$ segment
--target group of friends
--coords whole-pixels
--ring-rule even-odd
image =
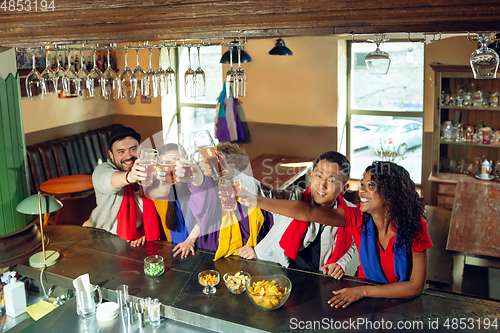
[[[214,180],[213,171],[203,158],[192,166],[193,181],[188,183],[179,182],[187,171],[179,162],[176,167],[176,183],[167,182],[170,176],[158,170],[154,184],[146,188],[138,184],[147,178],[146,169],[139,164],[138,153],[141,136],[133,128],[121,127],[112,132],[109,139],[109,160],[97,167],[92,175],[97,204],[85,226],[104,229],[129,242],[131,246],[141,246],[147,241],[162,239],[175,243],[173,256],[188,257],[199,248],[214,251],[215,259],[235,255],[251,260],[265,260],[278,263],[285,267],[323,273],[339,280],[344,276],[347,265],[357,249],[360,264],[356,273],[358,277],[380,282],[380,285],[366,285],[333,291],[333,296],[328,302],[333,308],[346,307],[364,297],[411,298],[420,295],[425,285],[428,259],[427,251],[431,246],[423,205],[408,172],[402,167],[390,162],[376,161],[365,169],[359,188],[359,205],[354,205],[342,197],[348,188],[350,164],[345,155],[332,151],[323,154],[314,161],[308,187],[291,186],[284,190],[276,190],[268,187],[252,177],[250,165],[244,150],[236,144],[224,143],[217,146],[221,161],[227,171],[222,177],[228,182],[236,178],[243,188],[237,196],[237,207],[233,212],[222,209],[218,185],[220,180]],[[179,145],[167,144],[159,149],[159,153],[180,153]]]

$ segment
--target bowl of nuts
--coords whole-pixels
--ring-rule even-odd
[[[246,289],[247,287],[247,283],[251,277],[249,273],[242,271],[232,271],[234,272],[229,272],[224,275],[223,279],[228,289],[234,294],[239,294],[243,293]]]
[[[249,279],[247,287],[247,291],[254,304],[263,310],[268,311],[277,309],[285,303],[291,293],[292,285],[290,280],[286,276],[280,275],[271,275],[269,276],[254,276]]]

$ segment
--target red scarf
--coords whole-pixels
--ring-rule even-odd
[[[295,260],[297,256],[299,249],[308,228],[309,222],[302,221],[294,219],[283,234],[279,244],[284,249],[285,255]],[[338,227],[337,236],[335,247],[333,252],[326,264],[329,264],[337,261],[348,251],[351,246],[352,240],[352,236],[350,232],[343,227]],[[303,197],[303,201],[310,202],[311,198],[311,190],[309,186],[304,193]],[[339,195],[337,198],[337,206],[338,208],[347,206],[344,199]]]
[[[153,201],[146,197],[142,189],[143,211],[143,228],[137,229],[137,225],[136,204],[131,184],[124,187],[124,197],[117,216],[117,234],[121,239],[128,240],[134,240],[146,235],[146,241],[153,241],[159,239],[160,235],[159,223],[155,207]]]

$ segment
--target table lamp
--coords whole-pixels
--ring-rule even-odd
[[[60,254],[56,251],[51,250],[45,251],[43,227],[45,220],[42,219],[42,214],[47,215],[48,218],[48,213],[54,212],[58,210],[63,206],[61,202],[53,197],[39,192],[38,194],[32,195],[26,198],[17,205],[16,210],[21,213],[26,214],[39,214],[41,237],[42,235],[42,252],[39,252],[32,255],[29,260],[31,266],[37,268],[42,268],[45,266],[50,266],[55,264],[60,256]]]

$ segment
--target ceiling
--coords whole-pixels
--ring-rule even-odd
[[[500,8],[498,0],[455,0],[317,0],[178,0],[160,1],[156,0],[134,1],[97,0],[93,1],[59,0],[45,0],[53,9],[42,11],[42,0],[38,0],[36,11],[32,1],[31,8],[10,7],[0,8],[0,46],[30,46],[47,43],[118,42],[155,41],[163,40],[232,37],[259,37],[350,33],[361,34],[407,32],[455,32],[500,31]]]

